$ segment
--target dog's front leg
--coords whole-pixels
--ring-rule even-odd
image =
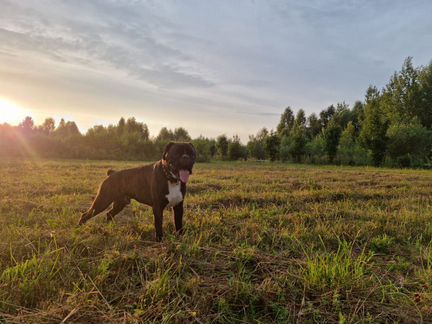
[[[163,235],[163,208],[162,208],[159,206],[154,206],[153,208],[154,220],[156,235],[156,239],[158,242],[162,241]]]
[[[182,222],[184,210],[183,207],[183,201],[173,207],[174,211],[174,215],[175,225],[177,233],[181,235],[182,234],[184,233],[183,224],[183,220]]]

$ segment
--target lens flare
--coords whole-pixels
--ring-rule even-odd
[[[26,112],[25,110],[16,103],[15,102],[5,98],[0,98],[0,124],[4,123],[8,123],[12,125],[15,125],[19,123],[24,119]]]

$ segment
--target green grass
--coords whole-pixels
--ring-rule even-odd
[[[6,160],[0,162],[0,322],[122,322],[273,323],[321,323],[432,322],[432,172],[428,171],[241,162],[197,164],[188,187],[185,218],[186,232],[182,238],[175,235],[172,212],[165,210],[164,227],[166,235],[162,243],[155,242],[151,208],[134,202],[115,218],[113,224],[106,224],[103,214],[81,227],[76,226],[81,212],[87,209],[108,167],[117,169],[135,166],[139,163],[79,161],[38,161]]]

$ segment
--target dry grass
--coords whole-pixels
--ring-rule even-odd
[[[102,214],[81,228],[76,226],[81,211],[88,207],[98,185],[108,168],[120,169],[137,163],[68,161],[1,161],[0,169],[0,322],[198,322],[253,322],[257,323],[286,322],[432,322],[432,235],[431,214],[432,172],[367,168],[298,166],[284,164],[230,163],[198,164],[192,177],[186,202],[186,234],[182,237],[175,236],[171,211],[165,211],[165,241],[160,244],[155,242],[152,215],[149,208],[135,202],[118,216],[113,224],[107,225]]]

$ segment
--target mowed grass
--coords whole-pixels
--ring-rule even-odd
[[[165,211],[164,223],[165,237],[161,244],[154,241],[153,217],[150,208],[134,202],[109,224],[105,224],[105,215],[98,216],[82,227],[77,226],[80,215],[89,205],[108,168],[119,169],[139,165],[139,163],[76,161],[18,161],[0,161],[0,322],[168,322],[227,323],[236,322],[273,323],[321,323],[432,322],[432,172],[428,171],[296,165],[246,162],[197,164],[190,181],[185,209],[186,233],[181,238],[175,235],[172,210]]]

